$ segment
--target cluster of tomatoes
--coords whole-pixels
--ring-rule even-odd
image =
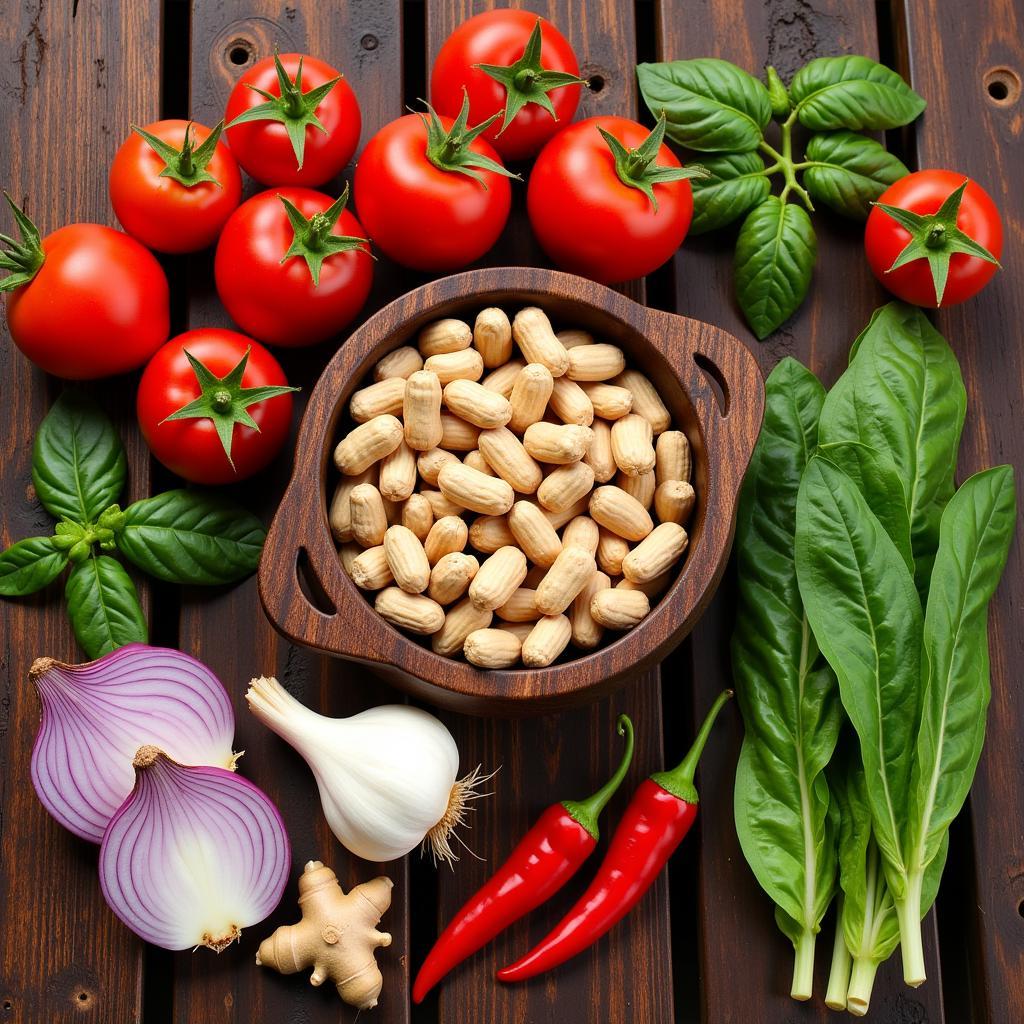
[[[288,53],[259,61],[237,82],[228,99],[224,120],[214,128],[172,119],[134,129],[113,158],[109,184],[111,203],[124,231],[93,224],[72,224],[43,237],[9,197],[21,237],[0,259],[11,337],[27,356],[48,373],[76,380],[124,373],[144,365],[137,404],[142,432],[157,458],[186,479],[211,484],[239,479],[266,466],[287,439],[292,403],[283,370],[263,344],[301,347],[335,336],[357,315],[372,287],[373,249],[406,266],[435,272],[470,266],[498,240],[511,208],[510,163],[536,157],[528,185],[528,210],[535,234],[552,259],[565,268],[607,283],[642,276],[670,258],[686,235],[693,210],[689,173],[662,142],[664,123],[651,132],[627,118],[599,117],[572,124],[584,82],[571,46],[552,24],[527,12],[503,9],[473,17],[454,32],[442,48],[431,73],[431,103],[386,125],[369,140],[356,167],[352,189],[359,218],[348,209],[349,186],[336,198],[316,189],[338,177],[354,156],[362,127],[357,98],[338,70],[312,57]],[[202,328],[169,340],[169,287],[154,253],[193,253],[215,245],[214,276],[219,299],[241,332]],[[243,203],[241,170],[266,188]]]

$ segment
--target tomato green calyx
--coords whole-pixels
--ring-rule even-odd
[[[341,196],[325,211],[316,214],[308,219],[284,196],[279,196],[294,232],[293,240],[281,260],[282,264],[292,257],[300,257],[306,261],[314,286],[318,286],[323,262],[334,254],[355,250],[360,250],[372,256],[368,248],[369,240],[361,237],[331,234],[333,229],[346,205],[349,195],[349,187],[347,183]]]
[[[936,306],[941,306],[948,276],[950,258],[955,252],[976,257],[1000,267],[1000,263],[989,250],[958,228],[957,220],[964,192],[970,179],[966,179],[949,195],[935,214],[923,215],[898,207],[877,202],[873,204],[882,210],[910,234],[910,240],[885,273],[891,272],[918,259],[927,259],[935,290]]]
[[[44,263],[45,257],[38,230],[34,224],[5,190],[3,194],[13,212],[20,236],[20,242],[8,235],[0,233],[0,243],[8,247],[0,252],[0,270],[12,271],[9,276],[0,281],[0,293],[10,291],[30,282]]]
[[[240,124],[264,120],[278,121],[285,125],[299,169],[303,167],[306,127],[311,126],[326,135],[327,131],[316,115],[316,109],[341,79],[341,75],[307,92],[302,92],[302,74],[304,58],[300,57],[294,81],[289,78],[281,62],[279,53],[275,51],[274,58],[280,97],[247,83],[248,87],[263,97],[266,102],[241,113],[226,127],[231,128]]]
[[[668,792],[688,803],[695,804],[700,801],[694,785],[694,777],[699,760],[719,713],[723,707],[733,696],[733,690],[724,690],[717,697],[706,717],[689,751],[680,763],[673,769],[656,773],[650,776],[653,781]]]
[[[520,58],[510,66],[478,64],[472,66],[501,84],[506,89],[506,100],[501,127],[498,134],[503,133],[510,123],[527,104],[536,103],[557,120],[557,116],[548,94],[552,90],[575,84],[588,85],[587,80],[566,72],[547,70],[541,64],[542,37],[541,32],[541,19],[538,18]]]
[[[182,148],[178,150],[163,140],[136,125],[131,125],[131,130],[145,141],[166,164],[159,176],[171,178],[188,189],[206,181],[222,188],[220,182],[206,169],[213,157],[225,125],[222,119],[198,148],[193,145],[193,123],[189,122],[186,127]]]
[[[424,125],[427,135],[426,156],[433,165],[442,171],[462,173],[477,181],[483,188],[487,188],[485,180],[474,168],[483,169],[511,178],[521,180],[520,176],[509,171],[500,163],[471,149],[470,145],[478,137],[499,117],[498,113],[472,128],[468,129],[469,103],[468,95],[464,88],[464,100],[459,114],[447,133],[435,110],[425,100],[421,100],[428,112],[427,117],[418,111],[414,111]]]
[[[168,421],[193,418],[208,418],[213,422],[229,464],[235,469],[231,453],[234,427],[237,423],[259,432],[259,427],[247,410],[250,406],[299,389],[291,386],[278,386],[242,387],[242,380],[251,349],[250,347],[231,371],[222,378],[218,378],[206,366],[187,351],[183,350],[195,374],[201,389],[201,395],[161,420],[161,424]]]
[[[626,746],[619,764],[615,772],[602,787],[589,797],[580,801],[566,800],[561,803],[568,814],[589,833],[596,842],[599,838],[598,818],[625,778],[632,760],[634,745],[634,734],[632,722],[627,715],[621,714],[617,721],[617,733],[625,738]]]
[[[666,131],[666,116],[662,113],[655,127],[643,142],[635,149],[627,150],[617,138],[599,125],[598,130],[608,145],[614,158],[617,176],[626,186],[638,189],[647,196],[655,212],[659,209],[653,187],[655,184],[688,179],[707,177],[709,172],[700,165],[691,165],[684,167],[668,167],[658,165],[654,162],[659,152]]]

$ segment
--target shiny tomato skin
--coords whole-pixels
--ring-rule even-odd
[[[168,283],[163,269],[149,250],[122,231],[96,224],[70,224],[41,239],[46,260],[32,280],[6,295],[7,319],[12,339],[22,352],[45,372],[68,379],[94,379],[127,372],[142,365],[167,340],[170,324]]]
[[[220,183],[203,182],[187,187],[172,178],[160,176],[166,163],[144,139],[132,132],[116,153],[110,170],[109,187],[112,206],[125,231],[150,248],[164,253],[188,253],[202,250],[214,244],[224,223],[241,201],[242,182],[237,163],[222,138],[206,170]],[[146,131],[180,150],[189,121],[172,119],[144,125]],[[197,148],[210,136],[210,128],[192,122],[193,147]]]
[[[464,267],[478,259],[494,245],[505,225],[511,206],[511,190],[508,178],[487,170],[475,169],[487,186],[462,173],[438,169],[426,157],[426,131],[418,115],[408,114],[384,126],[366,145],[355,170],[354,189],[357,212],[375,246],[399,263],[418,270],[441,271]],[[500,162],[498,154],[487,141],[479,137],[470,145],[473,150]],[[445,130],[451,129],[452,118],[440,117]]]
[[[284,188],[260,193],[240,205],[225,225],[216,249],[214,272],[217,291],[229,315],[244,331],[266,343],[287,347],[300,347],[315,344],[339,333],[357,314],[367,298],[372,282],[372,257],[364,251],[352,250],[332,255],[323,262],[318,285],[314,285],[306,261],[299,256],[280,263],[295,236],[279,196],[285,196],[307,218],[328,209],[334,200],[325,194],[304,188]],[[365,238],[366,233],[356,217],[346,209],[342,213],[332,233]]]
[[[242,387],[287,385],[284,372],[274,356],[263,346],[238,332],[217,328],[199,328],[174,337],[157,351],[142,374],[137,395],[137,414],[142,434],[156,459],[185,480],[212,486],[242,480],[265,468],[286,443],[291,426],[292,396],[287,393],[248,407],[248,411],[259,426],[259,431],[236,423],[232,441],[233,471],[211,420],[203,418],[161,421],[201,395],[196,376],[184,353],[186,350],[218,377],[226,376],[251,348],[242,381]]]
[[[630,149],[638,147],[650,132],[646,127],[622,117],[602,116],[581,121],[564,129],[547,144],[535,163],[529,179],[527,204],[530,221],[538,240],[551,259],[562,268],[602,283],[615,283],[641,277],[660,267],[676,252],[685,237],[692,219],[693,203],[690,183],[684,180],[653,185],[659,206],[656,212],[641,190],[626,185],[619,179],[611,151],[597,128],[602,127]],[[655,163],[662,166],[680,167],[677,157],[663,144]]]
[[[479,63],[508,67],[521,58],[538,16],[529,11],[504,9],[484,12],[462,23],[445,41],[433,65],[430,86],[432,103],[439,114],[456,118],[463,103],[463,86],[469,96],[471,124],[477,124],[505,108],[506,92],[502,85],[474,66]],[[535,156],[549,139],[572,120],[579,102],[581,85],[569,85],[547,93],[557,116],[557,120],[536,103],[526,104],[500,136],[501,118],[483,134],[506,161],[519,161]],[[571,45],[550,21],[541,18],[541,65],[545,69],[579,76],[579,65]]]
[[[899,298],[922,307],[936,308],[935,287],[927,259],[915,260],[889,273],[888,269],[911,239],[909,232],[878,207],[871,209],[865,229],[865,251],[871,269],[881,284]],[[890,186],[877,201],[924,215],[936,213],[946,198],[964,182],[966,175],[946,170],[930,169],[911,173]],[[997,260],[1002,257],[1003,231],[1000,215],[991,196],[972,179],[965,190],[957,218],[957,227],[987,249]],[[955,252],[950,259],[947,281],[942,301],[943,306],[955,305],[972,297],[983,288],[999,269],[996,265],[977,257]]]
[[[321,132],[313,126],[306,126],[303,166],[299,168],[285,125],[278,121],[255,121],[227,128],[226,133],[231,149],[242,168],[256,181],[268,186],[318,186],[340,174],[355,153],[361,132],[361,115],[356,95],[343,77],[319,104],[316,115],[327,132]],[[227,124],[246,110],[264,103],[266,99],[247,86],[253,85],[275,96],[281,96],[273,57],[257,61],[236,83],[228,99],[225,117]],[[303,61],[302,91],[306,93],[339,76],[339,71],[325,62],[306,55]],[[281,62],[290,79],[294,81],[301,55],[297,53],[280,54]]]

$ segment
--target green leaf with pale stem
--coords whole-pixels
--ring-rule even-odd
[[[832,756],[842,720],[836,679],[819,650],[800,602],[794,554],[797,494],[803,471],[816,445],[818,419],[825,391],[810,371],[786,357],[767,378],[765,419],[742,489],[738,510],[735,551],[738,583],[737,615],[732,640],[732,666],[745,732],[736,775],[733,810],[741,848],[760,885],[777,905],[776,921],[797,950],[793,982],[794,995],[809,998],[815,936],[833,895],[836,877],[835,833],[825,768]]]
[[[541,63],[542,38],[541,21],[538,17],[521,57],[508,67],[481,63],[474,66],[502,85],[506,91],[506,100],[499,136],[528,103],[535,103],[557,120],[557,116],[548,94],[552,90],[575,84],[587,84],[586,80],[570,73],[545,69]]]

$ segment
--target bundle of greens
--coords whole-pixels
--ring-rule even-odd
[[[768,378],[766,421],[743,489],[737,532],[739,600],[732,661],[747,731],[737,772],[734,807],[741,846],[758,880],[777,904],[777,921],[797,949],[792,995],[810,998],[815,936],[833,896],[838,892],[838,930],[827,1002],[859,1014],[866,1012],[876,968],[901,944],[906,983],[919,986],[925,977],[919,922],[934,900],[945,858],[949,826],[966,799],[981,750],[990,691],[987,634],[987,607],[1004,567],[1017,515],[1012,471],[1007,465],[977,473],[956,490],[953,482],[967,399],[956,357],[921,311],[895,302],[879,309],[852,348],[850,365],[827,397],[812,373],[788,358]],[[845,719],[849,740],[838,741]]]

